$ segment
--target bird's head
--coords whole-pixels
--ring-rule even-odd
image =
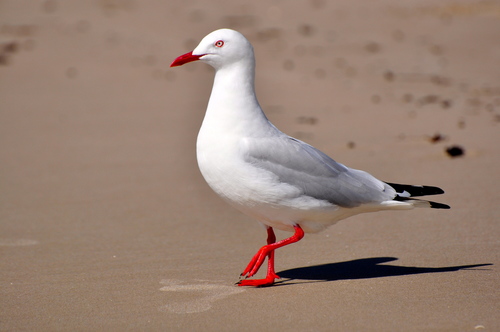
[[[228,29],[219,29],[207,35],[192,52],[187,53],[178,57],[171,63],[170,67],[180,66],[187,63],[199,60],[212,66],[217,70],[223,67],[229,66],[235,63],[247,62],[253,65],[254,59],[253,48],[249,41],[240,33],[234,30]]]

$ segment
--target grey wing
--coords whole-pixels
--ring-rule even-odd
[[[254,139],[245,141],[245,158],[247,162],[272,173],[282,182],[292,185],[300,189],[304,195],[327,201],[336,205],[344,207],[354,207],[363,204],[380,202],[393,199],[396,195],[395,190],[383,182],[375,178],[366,172],[349,168],[335,161],[325,154],[304,142],[285,136],[277,138]]]

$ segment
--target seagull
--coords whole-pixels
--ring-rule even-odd
[[[274,254],[276,249],[303,239],[304,233],[316,233],[334,224],[340,220],[361,213],[385,210],[407,210],[416,207],[426,207],[440,209],[449,209],[449,205],[415,198],[420,196],[443,194],[444,190],[433,186],[409,185],[384,182],[363,171],[350,168],[334,160],[309,144],[289,136],[282,132],[270,122],[259,105],[254,89],[255,59],[252,45],[241,33],[230,29],[220,29],[207,34],[193,51],[177,57],[169,67],[174,67],[195,61],[203,62],[215,68],[215,77],[211,94],[196,144],[198,166],[208,185],[224,200],[237,209],[264,225],[267,231],[267,243],[253,257],[240,276],[239,286],[272,286],[279,277],[274,270]],[[269,263],[265,279],[248,279],[256,274],[267,257]],[[291,237],[278,241],[272,228],[294,232]]]

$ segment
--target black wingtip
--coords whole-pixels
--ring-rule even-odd
[[[412,197],[435,195],[443,194],[445,192],[441,188],[433,186],[419,185],[396,184],[394,183],[384,182],[396,190],[397,193],[402,193],[406,191]]]
[[[452,208],[448,205],[436,202],[429,201],[430,205],[431,208],[442,209],[449,209]]]
[[[418,199],[410,197],[405,197],[397,196],[393,199],[396,201],[400,201],[404,202],[406,201],[410,202],[412,201],[416,203],[415,207],[416,206],[427,206],[431,208],[440,209],[448,209],[452,208],[449,205],[432,201]],[[429,205],[424,205],[421,203],[425,203]]]

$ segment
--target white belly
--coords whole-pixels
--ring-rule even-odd
[[[280,182],[276,175],[266,170],[256,167],[245,161],[244,154],[237,140],[227,139],[222,143],[223,136],[219,136],[217,141],[198,138],[197,147],[197,157],[200,170],[207,183],[214,191],[231,205],[245,214],[254,218],[262,223],[279,229],[293,231],[293,224],[299,224],[307,232],[317,232],[354,213],[353,209],[343,209],[326,201],[303,195],[302,191],[298,188],[289,184]]]

